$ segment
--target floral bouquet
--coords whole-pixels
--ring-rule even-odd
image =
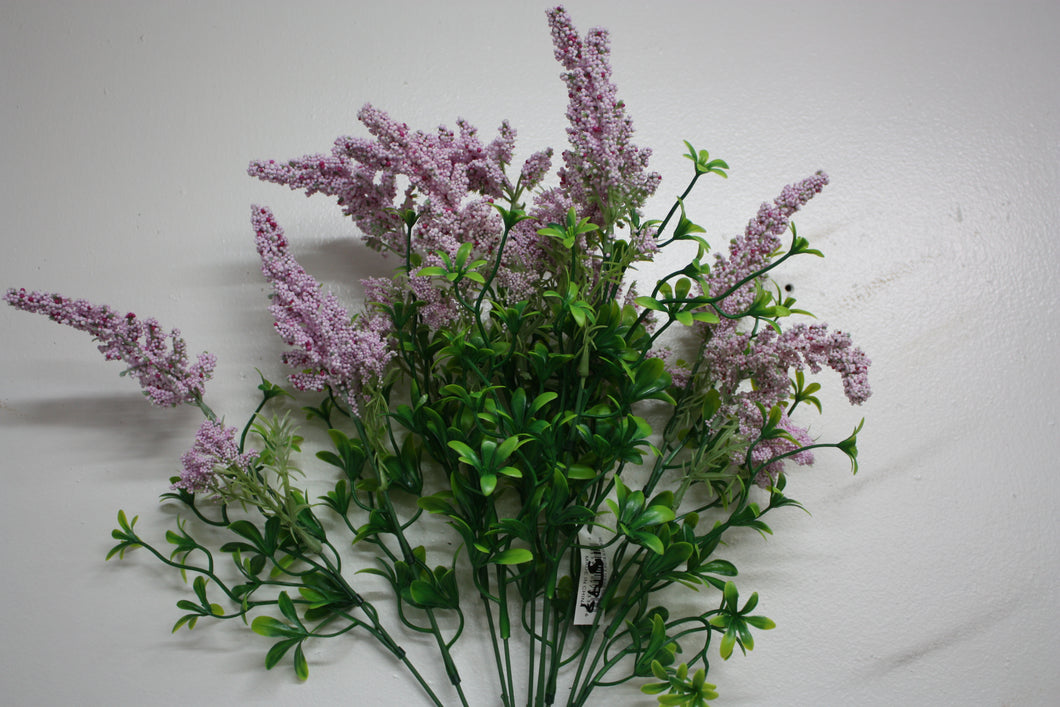
[[[867,358],[844,333],[797,321],[804,313],[768,277],[790,257],[819,255],[789,219],[829,182],[822,171],[783,189],[722,252],[713,252],[683,202],[702,176],[727,176],[728,164],[687,143],[691,182],[660,220],[645,218],[640,208],[660,185],[611,81],[608,34],[598,28],[581,37],[562,7],[547,15],[568,94],[569,144],[551,181],[552,149],[536,152],[513,170],[514,130],[506,121],[488,144],[469,123],[419,133],[368,104],[358,115],[371,137],[341,137],[327,154],[250,164],[251,176],[335,199],[372,248],[394,256],[393,276],[364,280],[365,304],[352,313],[300,266],[273,212],[255,205],[250,213],[277,331],[287,345],[288,388],[261,377],[261,402],[240,428],[208,408],[203,393],[216,361],[204,352],[192,362],[178,330],[166,333],[156,321],[55,294],[8,290],[6,302],[92,334],[107,359],[121,360],[155,405],[196,405],[206,416],[164,499],[186,509],[159,545],[141,535],[134,519],[119,511],[112,557],[139,547],[191,581],[173,631],[207,620],[240,619],[268,641],[266,668],[290,659],[299,678],[308,677],[305,642],[350,635],[373,640],[400,663],[433,705],[466,704],[460,661],[467,617],[487,625],[500,705],[585,705],[595,692],[633,683],[665,705],[704,705],[717,694],[707,679],[710,658],[752,649],[755,632],[775,625],[755,612],[757,593],[740,598],[735,565],[716,555],[727,533],[746,527],[767,534],[766,513],[799,503],[785,495],[787,464],[810,464],[817,449],[836,448],[856,465],[856,431],[841,442],[816,442],[797,418],[821,404],[804,373],[833,368],[853,405],[868,398]],[[435,645],[451,687],[432,687],[399,643],[423,634]],[[675,243],[694,257],[640,290],[630,275]],[[386,620],[365,594],[351,565],[390,584],[396,611]],[[303,470],[300,422],[320,427],[317,462]],[[665,597],[682,588],[699,593],[689,612],[670,612]]]

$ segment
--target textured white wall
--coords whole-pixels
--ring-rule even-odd
[[[821,167],[833,182],[796,221],[826,260],[797,262],[780,276],[807,307],[854,336],[873,359],[875,397],[861,410],[844,407],[834,378],[826,378],[826,415],[814,431],[839,439],[864,415],[860,474],[852,479],[842,458],[823,455],[814,469],[793,473],[789,490],[813,512],[775,517],[773,539],[741,538],[728,553],[779,628],[760,637],[754,653],[711,665],[724,705],[1047,705],[1060,692],[1057,521],[1060,446],[1055,422],[1060,164],[1060,103],[1056,83],[1060,6],[1054,2],[568,2],[579,29],[603,24],[612,30],[616,82],[664,180],[655,209],[684,187],[683,138],[730,162],[731,180],[711,180],[688,205],[718,244],[741,230],[760,202]],[[505,116],[520,130],[520,154],[563,142],[565,95],[552,54],[542,3],[393,1],[385,3],[7,2],[0,8],[2,285],[55,290],[136,311],[182,328],[193,350],[209,349],[221,358],[209,402],[237,420],[250,411],[256,367],[281,376],[248,226],[249,203],[269,203],[285,224],[306,266],[343,294],[356,294],[356,276],[386,266],[358,250],[334,207],[245,177],[248,160],[324,151],[335,136],[359,131],[354,112],[367,100],[424,130],[463,115],[489,135]],[[326,642],[310,650],[311,680],[298,686],[288,670],[262,671],[264,640],[228,624],[168,635],[184,586],[149,558],[103,564],[117,508],[141,514],[141,529],[161,534],[171,517],[155,503],[198,424],[195,412],[152,409],[83,336],[5,307],[0,312],[0,442],[3,477],[0,690],[12,704],[352,703],[402,705],[400,670],[368,642]],[[472,677],[475,704],[492,705],[492,681]]]

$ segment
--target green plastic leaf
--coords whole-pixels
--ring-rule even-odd
[[[479,458],[478,454],[465,443],[458,440],[450,440],[447,444],[452,449],[457,452],[461,461],[477,469],[482,468],[482,462]]]
[[[452,514],[454,510],[450,503],[437,496],[426,496],[418,499],[417,503],[420,508],[430,513],[441,514]]]
[[[208,606],[209,603],[206,594],[206,579],[200,575],[196,577],[193,583],[194,592],[199,599],[202,606]]]
[[[278,607],[285,618],[295,625],[300,625],[300,620],[294,605],[287,592],[281,592],[277,601]]]
[[[728,612],[732,614],[738,613],[738,599],[739,597],[738,590],[734,582],[728,581],[725,585],[723,593],[725,606]]]
[[[547,392],[541,394],[535,398],[530,407],[529,413],[534,414],[547,404],[558,397],[557,392]]]
[[[677,282],[674,289],[674,294],[677,299],[682,300],[686,298],[691,288],[691,281],[685,277],[681,277]]]
[[[632,536],[635,540],[655,553],[661,555],[664,553],[665,549],[661,539],[657,536],[645,531],[633,533]]]
[[[709,624],[717,628],[727,629],[731,622],[731,617],[727,614],[718,614],[711,617],[708,621]]]
[[[664,312],[666,311],[665,307],[657,300],[651,297],[645,296],[639,296],[634,299],[636,304],[647,309]]]
[[[597,472],[592,467],[581,464],[572,464],[567,467],[567,477],[574,480],[589,480],[595,478]]]
[[[286,637],[303,636],[303,633],[295,630],[281,621],[271,616],[258,616],[253,621],[251,625],[251,630],[260,635],[267,637]]]
[[[131,532],[138,519],[138,516],[134,516],[131,522],[128,521],[124,510],[119,510],[117,516],[120,528],[128,532]]]
[[[512,453],[525,443],[527,440],[521,440],[516,436],[511,436],[506,439],[497,447],[494,459],[497,464],[504,463],[510,457]]]
[[[649,683],[642,686],[641,690],[644,694],[653,695],[659,694],[669,689],[670,687],[669,683]]]
[[[301,642],[299,643],[295,649],[294,658],[294,666],[296,674],[300,681],[308,680],[309,672],[308,664],[304,655]]]
[[[270,648],[266,655],[265,662],[266,669],[271,670],[280,661],[290,648],[299,643],[301,639],[293,638],[283,640],[276,643]]]
[[[423,607],[438,608],[444,608],[449,606],[450,602],[430,583],[424,580],[415,580],[410,584],[409,589],[410,594],[414,602]]]
[[[529,549],[521,548],[511,548],[495,555],[492,559],[492,562],[497,564],[508,565],[522,564],[533,560],[533,554]]]
[[[673,510],[667,507],[659,505],[654,505],[647,508],[638,516],[635,523],[638,527],[643,527],[661,524],[671,521],[675,518],[675,514]]]
[[[838,448],[846,454],[850,460],[852,465],[852,473],[856,474],[858,470],[856,439],[864,424],[863,418],[849,437],[838,444]]]
[[[256,369],[262,382],[257,387],[263,393],[264,402],[276,397],[285,395],[290,396],[288,392],[281,387],[266,379],[260,370]]]
[[[732,653],[736,639],[735,633],[727,631],[723,636],[719,648],[719,652],[723,660],[728,660]]]
[[[465,265],[470,255],[473,245],[471,242],[464,242],[459,247],[456,254],[456,264],[461,267]]]
[[[750,616],[743,618],[747,623],[756,628],[763,630],[770,630],[776,627],[776,625],[774,621],[764,616]]]
[[[229,524],[228,529],[250,541],[255,547],[267,553],[270,548],[266,548],[262,537],[256,526],[245,520],[238,520]]]
[[[732,563],[725,560],[713,560],[700,567],[699,572],[715,574],[725,576],[736,576],[738,572],[736,567]]]
[[[176,633],[182,626],[187,625],[189,630],[193,629],[198,618],[198,614],[186,614],[176,621],[170,633]]]

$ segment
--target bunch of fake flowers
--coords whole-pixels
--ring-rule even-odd
[[[821,171],[785,188],[719,253],[686,214],[683,201],[702,177],[726,176],[728,164],[687,143],[692,180],[661,219],[648,219],[640,210],[659,185],[611,80],[608,33],[597,28],[581,36],[562,7],[547,14],[568,94],[569,143],[551,180],[554,152],[546,148],[513,166],[515,131],[506,121],[488,144],[465,122],[433,132],[415,131],[369,104],[358,113],[369,137],[340,137],[328,153],[250,165],[251,176],[335,200],[371,247],[394,257],[394,275],[362,281],[366,301],[353,313],[303,269],[273,212],[257,205],[250,213],[277,332],[286,344],[287,388],[261,377],[261,402],[242,426],[233,426],[208,407],[203,396],[216,360],[204,352],[192,362],[178,330],[167,332],[155,321],[56,294],[8,290],[7,303],[92,334],[107,359],[121,360],[154,404],[198,406],[205,417],[165,499],[186,509],[156,546],[120,511],[111,557],[141,547],[192,583],[173,631],[207,620],[241,619],[268,641],[266,668],[290,659],[299,677],[308,677],[305,643],[348,635],[371,640],[400,663],[435,705],[467,704],[461,681],[461,658],[466,614],[487,624],[499,703],[584,705],[593,693],[632,682],[663,704],[702,705],[717,696],[707,677],[710,657],[753,648],[755,632],[774,625],[755,612],[757,593],[740,600],[736,566],[716,555],[726,534],[746,527],[766,533],[765,513],[798,503],[784,494],[789,465],[810,465],[817,449],[836,448],[856,464],[856,432],[842,442],[816,442],[800,419],[821,405],[806,372],[836,371],[852,405],[868,398],[867,359],[845,333],[798,321],[804,313],[769,278],[789,258],[819,254],[796,231],[790,218],[829,182]],[[401,639],[429,635],[451,686],[432,686],[402,648]],[[357,569],[382,577],[392,588],[397,618],[388,623],[360,590]],[[638,264],[664,258],[676,244],[694,256],[648,287],[632,280]],[[300,420],[327,433],[306,476]],[[689,612],[671,612],[662,598],[681,588],[698,593]],[[229,536],[220,545],[196,539],[206,529]],[[327,485],[320,497],[308,492],[310,482]]]

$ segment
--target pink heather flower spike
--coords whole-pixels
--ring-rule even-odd
[[[255,450],[240,454],[235,439],[236,429],[211,420],[205,420],[198,429],[194,446],[181,457],[183,468],[179,480],[173,484],[173,488],[186,490],[195,493],[208,490],[213,486],[217,473],[217,468],[237,466],[247,470],[259,454]]]
[[[328,387],[344,394],[353,414],[358,414],[358,399],[366,385],[379,381],[394,352],[389,348],[385,333],[388,322],[382,317],[361,317],[354,327],[348,313],[333,294],[322,292],[320,284],[306,272],[290,253],[283,231],[267,208],[252,206],[252,222],[256,232],[257,251],[261,257],[263,273],[274,289],[273,303],[269,309],[275,319],[275,328],[285,342],[294,349],[284,353],[282,360],[296,371],[288,379],[297,389],[319,391]]]
[[[155,319],[140,320],[132,313],[121,315],[106,305],[93,305],[82,299],[73,300],[58,294],[35,292],[10,288],[3,299],[16,308],[24,311],[42,314],[57,322],[91,334],[100,343],[98,348],[108,360],[123,360],[128,367],[127,373],[136,378],[151,402],[159,406],[170,407],[185,403],[202,406],[204,387],[216,364],[216,357],[207,353],[200,354],[196,362],[189,365],[185,342],[176,328],[166,336]]]
[[[608,210],[617,209],[620,217],[636,209],[655,192],[661,180],[660,174],[647,171],[651,150],[635,146],[631,141],[633,130],[632,121],[626,113],[624,103],[617,98],[615,85],[611,81],[609,33],[601,28],[590,29],[582,39],[564,8],[560,6],[548,11],[548,20],[552,34],[555,56],[565,69],[561,76],[567,85],[569,101],[567,116],[570,125],[567,132],[571,148],[563,152],[564,166],[559,172],[561,187],[568,192],[579,214],[602,226],[609,225]]]
[[[868,381],[868,368],[871,361],[860,348],[854,346],[849,335],[839,331],[829,331],[826,324],[805,325],[799,324],[783,332],[779,337],[778,348],[787,348],[801,356],[806,365],[815,374],[825,365],[840,374],[848,401],[854,405],[859,405],[870,397],[871,391]]]
[[[829,182],[828,176],[822,170],[795,184],[786,186],[772,205],[763,202],[756,217],[749,222],[743,235],[733,239],[730,243],[728,258],[718,253],[716,263],[709,276],[711,296],[718,296],[726,292],[736,284],[751,274],[766,267],[769,263],[771,254],[782,245],[780,236],[787,230],[790,218]],[[729,313],[736,313],[750,305],[754,294],[753,285],[749,283],[725,299],[722,304]]]
[[[551,162],[553,154],[552,148],[547,148],[533,154],[525,160],[521,170],[519,179],[520,185],[523,190],[532,190],[539,184],[551,168]]]

